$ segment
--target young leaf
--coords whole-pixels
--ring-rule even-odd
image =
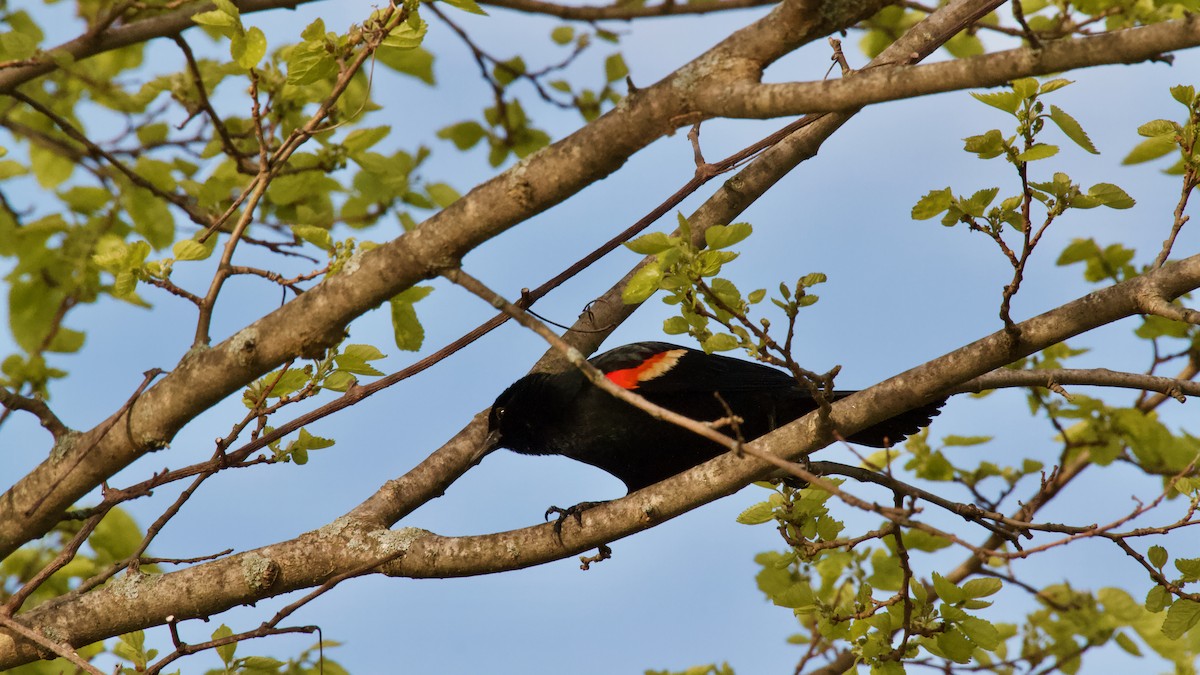
[[[1127,165],[1142,163],[1156,159],[1170,153],[1178,148],[1172,137],[1168,136],[1156,136],[1138,143],[1122,161],[1122,164]]]
[[[398,348],[408,351],[415,351],[420,349],[425,335],[424,329],[418,319],[415,309],[414,304],[428,295],[433,291],[433,287],[425,286],[413,286],[394,297],[389,301],[395,341]]]
[[[1139,126],[1137,131],[1139,135],[1146,137],[1173,136],[1180,133],[1183,130],[1179,124],[1170,120],[1162,119],[1156,119]]]
[[[953,583],[938,573],[934,572],[932,578],[934,590],[941,599],[948,604],[955,604],[961,602],[965,599],[965,595],[961,589]]]
[[[729,225],[715,225],[705,230],[705,237],[706,245],[711,249],[719,250],[735,245],[748,237],[752,232],[752,226],[748,223],[743,222]]]
[[[1013,115],[1021,105],[1021,98],[1015,93],[1011,91],[1002,91],[1000,92],[993,92],[984,94],[972,92],[971,96],[980,101],[986,104],[1004,111]]]
[[[1029,162],[1052,157],[1058,153],[1058,147],[1053,145],[1043,144],[1036,144],[1023,152],[1019,153],[1016,157],[1016,161]]]
[[[933,190],[918,200],[911,211],[911,217],[915,220],[926,220],[934,217],[949,209],[953,198],[952,190],[948,187],[941,190]]]
[[[1105,206],[1115,209],[1128,209],[1135,205],[1135,200],[1131,197],[1122,189],[1115,185],[1107,183],[1099,183],[1089,188],[1088,195],[1098,200]]]
[[[738,523],[752,525],[765,523],[773,520],[773,508],[770,502],[760,502],[745,509],[737,518]]]
[[[644,255],[654,255],[665,251],[671,248],[675,245],[667,234],[660,232],[652,232],[625,243],[625,246],[633,252]]]
[[[605,59],[605,72],[607,81],[611,82],[623,79],[630,73],[621,54],[616,52]]]
[[[1184,634],[1200,621],[1200,603],[1182,597],[1171,605],[1163,622],[1162,629],[1163,634],[1173,640],[1181,638]]]
[[[1062,130],[1064,134],[1078,145],[1088,152],[1094,154],[1100,154],[1086,133],[1075,119],[1056,106],[1050,105],[1050,119]]]
[[[486,16],[487,14],[477,3],[475,0],[442,0],[446,3],[461,10],[471,13]]]
[[[630,280],[622,292],[622,299],[625,304],[637,304],[646,300],[658,289],[663,277],[663,271],[659,264],[652,262],[640,268]]]

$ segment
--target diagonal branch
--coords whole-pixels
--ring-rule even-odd
[[[1101,65],[1140,62],[1156,58],[1164,53],[1200,45],[1200,15],[1188,15],[1186,18],[1094,36],[1049,42],[1040,49],[1022,48],[925,65],[897,65],[862,70],[847,78],[814,82],[761,84],[755,79],[747,77],[734,85],[724,81],[700,93],[696,98],[700,109],[705,115],[744,118],[763,118],[826,111],[854,110],[869,104],[966,89],[999,86],[1015,79]]]

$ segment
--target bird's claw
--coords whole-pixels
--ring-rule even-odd
[[[549,520],[551,514],[558,514],[553,527],[556,536],[561,542],[561,534],[563,522],[572,517],[576,520],[577,525],[582,525],[582,512],[604,503],[604,501],[585,501],[564,509],[556,506],[552,506],[547,509],[544,516],[546,520]]]

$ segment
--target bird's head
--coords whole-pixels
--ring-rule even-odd
[[[549,454],[555,452],[548,444],[547,433],[557,424],[576,391],[587,383],[576,370],[556,374],[536,373],[528,375],[515,382],[497,397],[489,413],[488,432],[489,450],[506,448],[522,454]]]
[[[532,445],[538,401],[541,397],[547,375],[543,374],[531,374],[522,378],[511,385],[497,397],[490,410],[488,424],[488,449],[508,448],[521,453]]]

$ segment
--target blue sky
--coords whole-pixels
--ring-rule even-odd
[[[766,493],[753,487],[613,545],[614,558],[582,573],[575,558],[525,570],[476,578],[444,580],[357,579],[295,614],[296,624],[316,624],[344,646],[328,653],[354,673],[411,672],[621,673],[726,660],[741,673],[790,672],[802,651],[784,641],[796,628],[788,610],[772,606],[754,587],[755,553],[781,548],[773,528],[738,525],[735,516]],[[962,194],[999,184],[1002,195],[1015,194],[1014,175],[1000,160],[984,162],[962,151],[962,138],[995,127],[1008,131],[1010,118],[960,92],[883,105],[865,110],[744,216],[756,229],[726,273],[746,292],[820,270],[830,276],[817,305],[803,313],[796,350],[801,364],[818,371],[842,364],[839,387],[864,387],[996,330],[1000,289],[1012,272],[985,237],[908,217],[921,194],[949,185]],[[336,447],[313,454],[310,463],[228,472],[205,486],[155,542],[153,555],[186,557],[268,544],[319,527],[353,507],[391,477],[399,476],[461,428],[546,349],[539,337],[508,324],[443,363],[309,429],[337,441]],[[1196,80],[1198,56],[1184,53],[1173,65],[1114,66],[1072,73],[1075,83],[1049,99],[1079,119],[1103,153],[1093,158],[1052,130],[1046,140],[1062,147],[1062,161],[1052,163],[1085,185],[1103,181],[1123,186],[1140,203],[1132,210],[1071,213],[1050,229],[1014,305],[1014,318],[1026,318],[1089,291],[1077,269],[1053,266],[1059,250],[1075,236],[1135,246],[1141,263],[1150,261],[1168,230],[1179,183],[1148,166],[1119,167],[1142,122],[1181,114],[1166,88]],[[692,175],[692,150],[682,133],[661,140],[629,161],[622,170],[467,256],[465,270],[510,297],[545,280],[652,209]],[[68,325],[89,330],[84,351],[56,361],[73,375],[54,387],[52,405],[72,428],[88,428],[120,406],[150,367],[170,368],[190,345],[195,317],[191,306],[147,288],[154,312],[110,302],[77,309]],[[402,523],[449,535],[484,533],[533,525],[548,505],[619,497],[624,489],[613,477],[564,459],[498,452]],[[465,190],[493,174],[480,151],[462,155],[432,134],[475,113],[490,101],[468,52],[434,19],[428,40],[437,55],[437,90],[376,68],[374,98],[383,106],[366,124],[392,124],[396,148],[430,145],[435,154],[421,174]],[[982,400],[954,399],[933,426],[933,435],[994,434],[992,444],[959,450],[964,461],[1032,456],[1051,464],[1058,451],[1049,424],[1029,417],[1021,394],[1005,392]],[[621,48],[636,84],[650,84],[761,14],[762,10],[625,25]],[[491,307],[437,281],[436,292],[417,307],[428,334],[421,355],[395,350],[386,311],[368,314],[351,325],[352,341],[375,344],[389,355],[379,368],[394,372],[490,317]],[[1111,546],[1085,541],[1021,562],[1016,571],[1033,584],[1067,581],[1082,589],[1121,584],[1139,598],[1148,587],[1135,565]],[[1131,508],[1130,495],[1153,496],[1157,485],[1115,468],[1092,471],[1046,518],[1086,524],[1115,517]],[[245,411],[237,396],[213,408],[183,430],[170,446],[116,476],[114,486],[136,482],[156,470],[202,459]],[[489,52],[507,57],[520,47],[531,66],[562,58],[538,39],[560,23],[494,10],[489,18],[453,14]],[[566,324],[638,259],[618,250],[538,304],[540,314]],[[296,11],[249,16],[278,46],[319,14],[334,31],[366,16],[371,2],[312,3]],[[243,278],[231,282],[215,318],[214,341],[220,341],[279,302],[275,287]],[[15,415],[3,427],[0,481],[5,487],[46,455],[49,438],[25,415]],[[1125,321],[1071,343],[1094,348],[1077,365],[1142,371],[1148,354],[1126,336],[1138,323]],[[782,125],[783,121],[705,123],[701,139],[709,159],[734,152]],[[221,622],[247,630],[294,598],[282,597],[181,627],[185,640],[198,641]],[[807,48],[769,70],[770,80],[818,79],[829,65],[824,43]],[[669,309],[653,298],[605,346],[658,337]],[[527,110],[557,138],[579,125],[578,115],[534,107],[526,96]],[[306,636],[244,643],[238,653],[288,655],[310,643]],[[145,526],[178,492],[168,488],[129,507]],[[1086,673],[1126,672],[1134,666],[1116,652],[1084,664]],[[998,603],[990,619],[1015,621],[1031,603],[1015,594]],[[921,574],[949,568],[964,556],[958,552],[917,559]],[[178,266],[176,281],[199,288],[212,271],[203,265]],[[604,43],[580,66],[595,83],[611,46]],[[218,106],[232,111],[246,104],[237,84],[218,90]],[[1163,416],[1197,433],[1182,404],[1168,401]],[[983,535],[966,524],[932,514],[929,519],[975,540]],[[1196,228],[1185,229],[1175,250],[1183,255],[1200,249]],[[364,235],[380,242],[400,234],[393,221]],[[852,527],[878,524],[845,507],[838,512]],[[175,67],[174,46],[158,45],[154,62]],[[183,666],[190,673],[215,660],[209,654]],[[680,209],[689,213],[711,190],[703,190]],[[846,39],[852,66],[866,62]],[[0,352],[16,350],[3,333]]]

